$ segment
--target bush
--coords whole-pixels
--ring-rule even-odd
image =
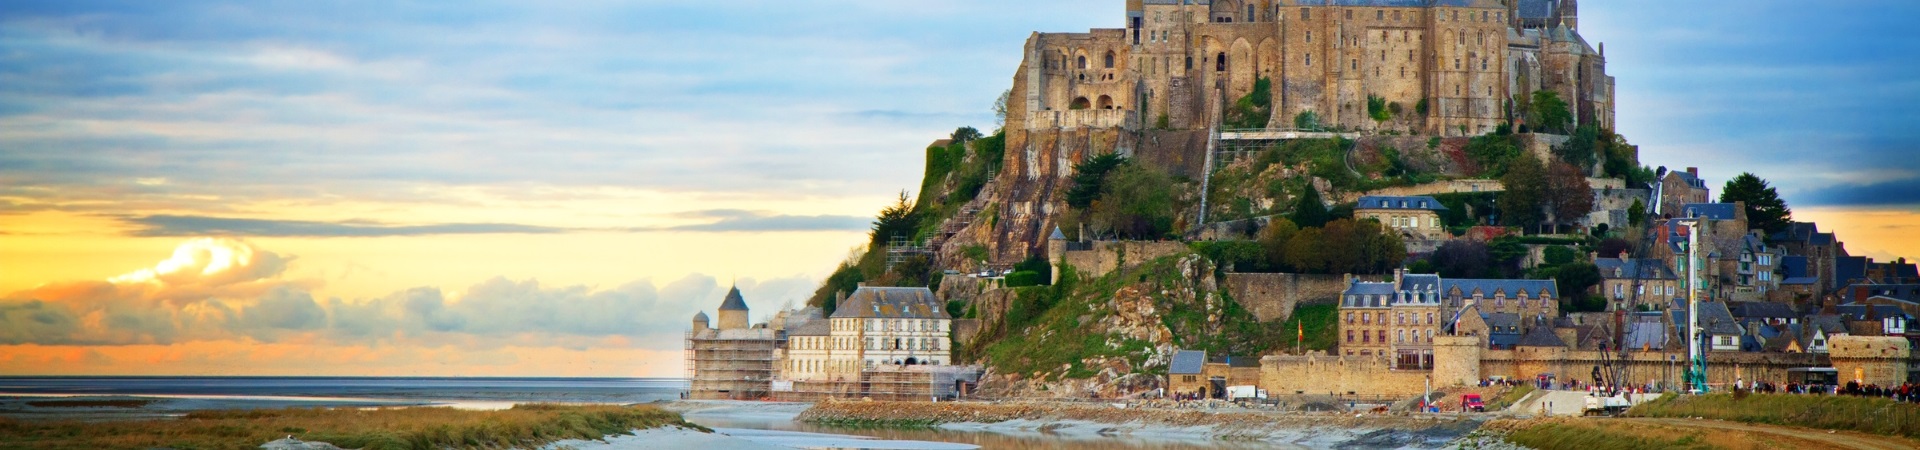
[[[1005,287],[1011,288],[1043,285],[1045,281],[1038,272],[1030,271],[1017,271],[1005,276]]]

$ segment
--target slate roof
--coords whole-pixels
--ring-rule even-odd
[[[1206,355],[1205,351],[1197,350],[1178,350],[1174,354],[1169,366],[1168,374],[1201,374],[1206,360]]]
[[[1441,291],[1443,295],[1447,295],[1457,288],[1463,297],[1471,297],[1473,292],[1478,289],[1488,298],[1495,296],[1496,292],[1504,292],[1508,298],[1518,297],[1520,292],[1526,292],[1529,298],[1540,298],[1543,291],[1553,298],[1560,298],[1554,280],[1474,279],[1443,279],[1441,283]]]
[[[1713,335],[1744,335],[1745,331],[1733,317],[1723,302],[1700,302],[1701,308],[1701,314],[1699,325],[1706,334]],[[1671,309],[1672,323],[1677,335],[1682,337],[1683,342],[1687,336],[1688,312],[1684,307],[1684,303],[1675,302],[1683,306]]]
[[[1349,285],[1342,297],[1342,307],[1378,307],[1382,308],[1390,306],[1390,302],[1397,292],[1392,283],[1382,282],[1364,282],[1356,280]]]
[[[1846,334],[1848,331],[1841,316],[1835,315],[1817,315],[1806,318],[1807,323],[1830,336],[1837,334]]]
[[[1535,326],[1520,338],[1516,346],[1527,347],[1565,347],[1566,344],[1558,335],[1554,333],[1552,328],[1547,326]]]
[[[710,319],[708,315],[704,314],[704,312],[697,312],[692,320],[700,322],[710,322]]]
[[[1697,188],[1706,188],[1705,182],[1701,179],[1693,174],[1683,170],[1676,170],[1674,171],[1669,171],[1669,174],[1677,177],[1690,186]]]
[[[1066,239],[1061,229],[1057,225],[1050,234],[1049,239],[1052,240],[1064,240]]]
[[[1861,256],[1855,256],[1853,257],[1842,257],[1836,259],[1834,269],[1834,278],[1833,282],[1837,285],[1843,286],[1854,280],[1865,279],[1867,270],[1868,258]]]
[[[1401,290],[1412,291],[1416,292],[1439,291],[1441,287],[1441,279],[1438,275],[1430,274],[1408,274],[1403,276],[1399,288]]]
[[[1551,18],[1553,15],[1552,2],[1549,0],[1519,0],[1517,11],[1518,18],[1539,19]]]
[[[1682,217],[1702,217],[1714,220],[1734,220],[1737,216],[1737,205],[1730,203],[1690,203],[1683,206]]]
[[[810,319],[795,325],[790,323],[787,332],[789,336],[829,336],[831,329],[831,321],[822,319]]]
[[[1668,335],[1666,332],[1665,325],[1657,312],[1649,314],[1645,313],[1636,313],[1627,324],[1627,331],[1624,337],[1627,349],[1652,349],[1657,350],[1666,348]]]
[[[1836,312],[1848,320],[1867,320],[1869,315],[1868,306],[1872,306],[1872,317],[1876,319],[1883,319],[1893,317],[1905,317],[1909,316],[1896,305],[1876,305],[1844,304],[1836,307]]]
[[[1488,324],[1491,334],[1509,334],[1517,336],[1520,334],[1518,330],[1520,323],[1520,318],[1518,314],[1512,313],[1481,313],[1483,320]]]
[[[1427,196],[1362,196],[1356,204],[1355,209],[1360,210],[1380,209],[1395,210],[1417,210],[1444,211],[1448,209],[1434,198]]]
[[[1782,303],[1764,302],[1735,302],[1730,304],[1730,309],[1734,317],[1743,319],[1754,318],[1771,319],[1775,318],[1790,319],[1800,317],[1793,310],[1791,306]]]
[[[845,300],[841,302],[832,316],[834,318],[894,318],[917,319],[951,319],[931,290],[923,287],[883,287],[861,286]]]
[[[748,309],[740,292],[736,287],[732,287],[726,296],[719,308],[720,311],[735,310],[744,311]]]
[[[1779,259],[1779,267],[1784,275],[1781,284],[1786,285],[1810,285],[1817,283],[1817,277],[1809,272],[1809,259],[1804,256],[1786,256]]]
[[[1606,279],[1634,279],[1637,272],[1639,279],[1652,280],[1674,280],[1678,279],[1673,270],[1667,266],[1666,262],[1658,259],[1636,258],[1624,260],[1617,258],[1599,258],[1594,263],[1600,271],[1602,277]],[[1619,276],[1615,275],[1617,269]]]
[[[1257,357],[1238,357],[1231,355],[1215,355],[1207,357],[1207,362],[1211,364],[1225,364],[1231,367],[1245,368],[1254,367],[1259,367],[1260,363]]]

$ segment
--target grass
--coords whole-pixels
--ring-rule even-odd
[[[1821,429],[1846,430],[1882,435],[1920,438],[1920,405],[1900,403],[1885,399],[1835,396],[1787,395],[1751,395],[1738,399],[1730,394],[1713,394],[1701,396],[1668,396],[1634,407],[1627,415],[1639,417],[1698,417],[1747,423],[1793,426]]]
[[[1522,400],[1529,394],[1535,391],[1535,387],[1528,384],[1522,384],[1500,396],[1487,402],[1486,406],[1488,411],[1497,411],[1506,409]]]
[[[1635,427],[1626,424],[1588,420],[1584,421],[1563,421],[1547,422],[1515,430],[1506,436],[1507,441],[1528,447],[1545,450],[1562,449],[1598,450],[1675,449],[1706,449],[1721,448],[1707,443],[1719,441],[1701,433],[1692,433],[1676,430]]]
[[[328,442],[343,448],[386,449],[442,449],[531,447],[563,439],[597,439],[634,430],[673,425],[706,430],[683,421],[678,414],[651,407],[544,405],[535,404],[496,411],[472,411],[441,408],[224,410],[192,412],[178,419],[97,422],[79,421],[20,421],[0,418],[0,448],[22,448],[90,450],[109,448],[249,449],[289,436],[306,441]]]

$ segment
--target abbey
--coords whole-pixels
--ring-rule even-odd
[[[1149,128],[1202,129],[1219,127],[1224,107],[1256,91],[1255,84],[1265,79],[1272,113],[1266,128],[1294,128],[1296,119],[1309,112],[1318,126],[1347,130],[1455,136],[1483,134],[1519,117],[1533,91],[1551,91],[1570,106],[1577,123],[1612,128],[1614,79],[1606,74],[1603,45],[1598,52],[1579,35],[1576,0],[1128,0],[1123,28],[1091,30],[1085,33],[1036,33],[1028,39],[1008,103],[1008,128],[1026,130],[1073,128]],[[1369,98],[1389,114],[1369,114]]]

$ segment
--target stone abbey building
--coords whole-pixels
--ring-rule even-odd
[[[1576,0],[1127,0],[1123,28],[1094,29],[1084,33],[1036,33],[1028,39],[1009,102],[1008,129],[1123,128],[1206,129],[1218,123],[1223,107],[1254,91],[1257,80],[1268,79],[1272,114],[1267,128],[1291,128],[1296,115],[1313,111],[1322,126],[1351,130],[1393,131],[1446,136],[1477,135],[1493,131],[1532,91],[1551,90],[1570,106],[1577,123],[1612,128],[1614,79],[1606,74],[1604,55],[1579,36]],[[1378,122],[1369,116],[1368,98],[1378,97],[1394,117]]]

